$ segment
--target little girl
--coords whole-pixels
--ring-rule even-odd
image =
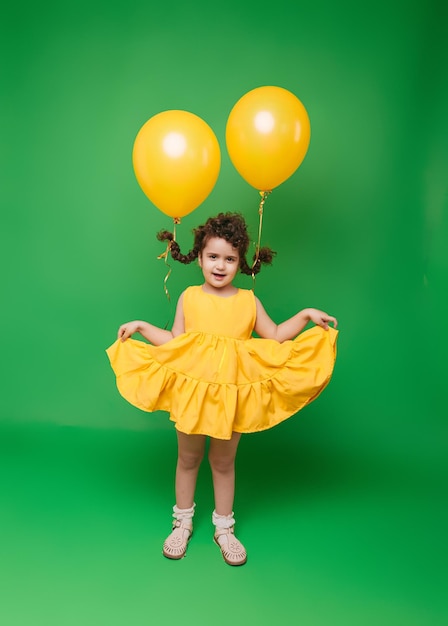
[[[129,402],[145,411],[167,410],[176,425],[178,448],[175,488],[176,503],[173,509],[173,530],[163,544],[163,555],[171,559],[182,559],[193,530],[194,496],[198,472],[204,453],[206,436],[210,436],[209,457],[213,480],[215,507],[212,518],[215,529],[214,538],[226,563],[240,566],[247,561],[246,550],[234,534],[235,520],[233,510],[235,477],[234,462],[241,434],[266,430],[285,420],[317,397],[330,380],[334,364],[337,332],[329,324],[337,325],[337,320],[321,310],[306,308],[278,326],[273,322],[252,290],[238,289],[232,283],[238,271],[249,275],[258,273],[262,263],[271,263],[274,252],[267,248],[261,249],[252,268],[246,261],[249,239],[245,220],[239,214],[221,213],[194,230],[194,248],[186,255],[182,254],[171,233],[164,231],[157,236],[161,240],[169,240],[172,258],[187,264],[197,259],[204,277],[204,284],[187,288],[179,297],[172,331],[164,330],[143,321],[128,322],[119,328],[117,341],[106,351],[115,372],[119,391]],[[129,339],[136,332],[150,343]],[[317,325],[299,335],[310,320]],[[260,338],[251,337],[254,330]]]

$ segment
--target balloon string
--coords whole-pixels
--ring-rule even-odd
[[[181,223],[181,219],[179,218],[173,218],[173,241],[176,241],[176,225],[180,224]]]
[[[170,252],[173,241],[176,241],[176,225],[180,224],[181,221],[180,218],[173,218],[173,240],[167,242],[167,246],[165,251],[162,254],[158,255],[157,259],[164,259],[165,264],[168,269],[163,281],[163,286],[165,294],[170,305],[171,305],[171,299],[169,291],[167,286],[167,282],[171,274],[172,269],[168,261],[168,257]],[[165,330],[168,326],[168,321],[165,326]]]
[[[171,247],[171,241],[168,240],[166,250],[162,254],[158,255],[157,260],[164,259],[166,267],[169,268],[164,278],[163,285],[164,291],[167,298],[170,303],[171,301],[170,295],[167,286],[167,282],[172,270],[168,262],[168,257]]]
[[[261,243],[262,230],[263,220],[263,214],[264,204],[268,196],[271,192],[271,190],[266,191],[261,191],[259,192],[261,199],[258,212],[259,214],[258,240],[256,246],[256,251],[254,261],[252,265],[252,271],[253,291],[255,291],[255,282],[256,284],[254,269],[259,259],[259,255]]]

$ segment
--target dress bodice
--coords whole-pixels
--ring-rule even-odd
[[[256,321],[256,307],[254,294],[251,290],[238,289],[237,294],[227,297],[206,293],[201,286],[193,286],[185,290],[183,300],[183,308],[185,320],[185,332],[200,332],[246,340],[250,338]]]

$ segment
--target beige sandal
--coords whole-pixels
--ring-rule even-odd
[[[184,557],[187,549],[187,545],[193,533],[192,520],[175,520],[173,523],[173,530],[169,536],[166,539],[163,545],[163,555],[169,559],[178,560]]]
[[[220,549],[225,562],[230,565],[237,566],[245,564],[247,560],[247,554],[244,547],[234,535],[234,527],[226,529],[216,529],[214,540]],[[218,539],[220,538],[226,536],[226,541],[223,541],[222,546]]]

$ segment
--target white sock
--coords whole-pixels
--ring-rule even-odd
[[[234,526],[235,523],[234,514],[233,512],[226,516],[218,515],[215,510],[212,515],[212,521],[216,528],[217,529],[228,529]],[[222,535],[217,538],[218,543],[222,546],[227,543],[228,539],[228,535]]]
[[[180,521],[187,520],[191,520],[193,517],[196,504],[194,502],[192,508],[182,509],[181,509],[175,505],[173,507],[173,518]]]

